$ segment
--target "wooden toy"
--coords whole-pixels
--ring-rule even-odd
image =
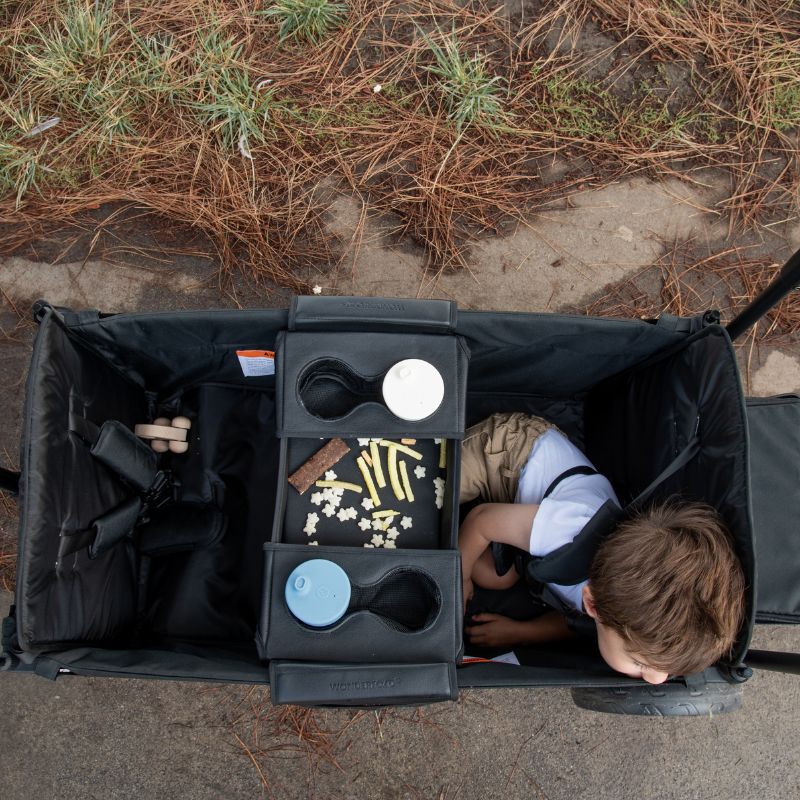
[[[188,452],[188,431],[191,427],[191,420],[183,416],[177,416],[170,421],[167,417],[160,417],[154,420],[152,424],[139,424],[135,425],[134,433],[141,438],[150,440],[152,449],[159,454],[169,451],[176,454],[182,454]]]

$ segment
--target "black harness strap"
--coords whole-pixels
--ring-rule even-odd
[[[548,498],[559,484],[566,479],[575,475],[589,475],[598,474],[596,469],[587,465],[579,465],[568,469],[561,473],[553,480],[544,493],[542,499]]]
[[[500,576],[505,575],[512,566],[517,566],[520,575],[524,577],[524,565],[519,563],[526,555],[528,559],[532,558],[528,553],[510,545],[498,542],[492,542],[491,547],[496,573]],[[587,475],[598,474],[594,468],[587,465],[577,465],[566,470],[559,474],[549,485],[542,496],[542,500],[548,498],[561,482],[575,475]],[[520,571],[521,566],[523,571]]]

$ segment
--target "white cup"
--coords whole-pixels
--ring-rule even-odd
[[[429,362],[419,359],[407,359],[397,363],[391,367],[384,377],[382,385],[382,393],[385,404],[394,415],[406,421],[420,421],[432,415],[440,406],[444,396],[444,381],[439,371]]]

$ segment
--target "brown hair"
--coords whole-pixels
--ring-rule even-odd
[[[599,621],[618,632],[626,642],[626,648],[653,668],[676,674],[689,674],[703,670],[730,652],[743,619],[745,581],[741,565],[734,551],[731,537],[718,513],[705,503],[670,503],[650,509],[623,523],[601,545],[591,564],[589,582]]]

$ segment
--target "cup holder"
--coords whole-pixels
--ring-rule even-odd
[[[436,619],[440,611],[442,603],[441,593],[433,578],[421,570],[408,567],[402,567],[390,571],[378,582],[368,586],[352,585],[352,591],[348,614],[360,611],[367,611],[380,617],[385,624],[392,629],[401,632],[416,632],[428,628]]]
[[[345,416],[358,406],[368,402],[381,403],[381,376],[369,377],[362,376],[345,363],[337,359],[328,358],[314,361],[303,370],[298,379],[298,393],[301,403],[310,414],[321,420],[336,420]]]
[[[326,559],[312,559],[303,562],[296,567],[286,581],[284,595],[289,612],[304,625],[317,629],[330,627],[351,615],[364,612],[378,616],[392,630],[405,633],[421,631],[430,626],[438,616],[442,603],[441,593],[432,577],[420,569],[408,566],[394,568],[373,584],[360,585],[351,581],[342,567]]]

